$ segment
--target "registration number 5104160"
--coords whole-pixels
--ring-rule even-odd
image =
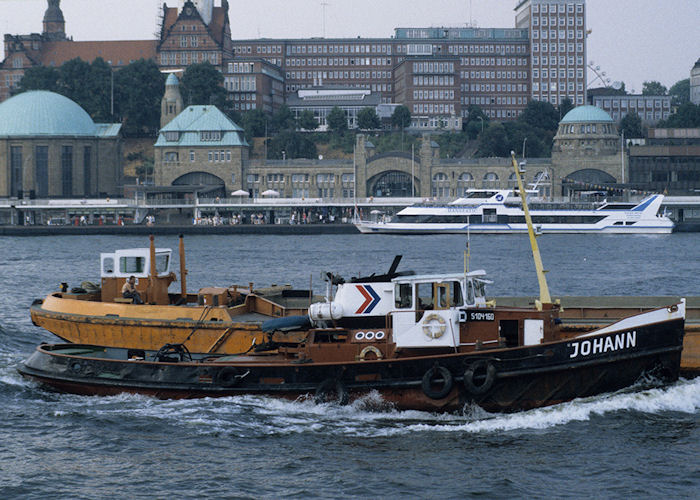
[[[462,322],[495,321],[495,316],[494,312],[473,310],[460,310],[460,316],[459,321]]]

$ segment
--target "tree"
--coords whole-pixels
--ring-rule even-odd
[[[666,95],[668,89],[658,81],[644,81],[643,84],[642,95]]]
[[[78,103],[89,114],[93,117],[97,109],[95,109],[95,100],[93,96],[96,88],[105,84],[97,81],[93,78],[91,65],[79,58],[75,58],[64,63],[59,69],[59,93]],[[109,80],[105,83],[109,86]]]
[[[510,156],[510,152],[511,148],[509,147],[508,140],[505,128],[502,123],[495,122],[490,124],[480,136],[480,144],[478,152],[478,155],[482,157],[490,157],[494,156],[501,157],[505,157]]]
[[[660,128],[693,128],[700,127],[700,106],[689,102],[678,107],[675,113],[669,116],[667,120],[660,121],[656,126]]]
[[[140,59],[131,63],[127,66],[115,72],[114,76],[115,96],[115,113],[122,118],[124,134],[128,136],[155,136],[160,126],[161,101],[163,96],[166,76],[161,73],[154,60]]]
[[[268,153],[269,157],[275,159],[281,159],[286,155],[287,158],[306,158],[313,159],[317,157],[317,152],[315,143],[308,137],[308,134],[304,134],[291,130],[285,130],[272,137],[269,142]]]
[[[409,126],[411,123],[411,113],[408,107],[404,105],[399,105],[394,111],[392,115],[391,120],[392,125],[402,130]]]
[[[546,130],[554,131],[558,128],[559,118],[559,113],[550,102],[531,100],[518,118],[518,121],[534,128],[538,128]]]
[[[470,105],[468,108],[468,113],[466,122],[463,122],[463,128],[468,134],[469,138],[475,140],[488,124],[489,118],[478,105]]]
[[[561,102],[558,109],[559,113],[559,121],[562,118],[570,111],[575,107],[572,101],[569,97],[565,97]]]
[[[362,109],[357,115],[358,123],[359,128],[365,130],[376,129],[380,128],[381,124],[380,120],[374,108],[367,107]]]
[[[250,140],[254,137],[261,137],[265,135],[266,131],[266,122],[268,122],[268,118],[261,109],[256,109],[245,112],[241,117],[240,124],[245,131],[245,137]]]
[[[313,111],[309,110],[304,110],[300,115],[298,121],[298,125],[301,129],[308,130],[314,130],[318,127],[318,123],[314,115]]]
[[[641,117],[637,113],[633,112],[630,112],[621,119],[620,126],[621,132],[625,138],[643,138],[644,134]]]
[[[334,132],[340,134],[344,132],[348,128],[347,123],[347,118],[345,113],[340,107],[334,106],[328,114],[326,119],[329,129]]]
[[[672,96],[672,106],[680,106],[689,102],[690,102],[690,80],[688,77],[687,79],[681,80],[677,82],[670,88],[668,93]]]
[[[273,132],[274,131],[294,130],[296,126],[295,118],[288,106],[283,104],[272,117],[271,123]]]
[[[60,75],[58,69],[48,66],[37,66],[26,69],[19,85],[19,92],[22,92],[32,90],[45,90],[55,92],[59,92],[59,81]]]
[[[223,87],[224,77],[212,64],[208,62],[189,65],[185,71],[182,78],[180,88],[185,105],[214,105],[221,109],[227,108],[226,99],[226,92]]]

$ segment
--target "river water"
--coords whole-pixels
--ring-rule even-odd
[[[141,396],[83,397],[49,392],[17,375],[16,366],[41,342],[56,341],[52,335],[32,325],[28,314],[31,301],[57,289],[63,280],[76,287],[82,280],[99,281],[99,252],[147,245],[146,238],[117,236],[0,237],[0,498],[139,498],[422,497],[432,498],[497,497],[697,497],[700,486],[700,379],[679,381],[669,387],[628,390],[507,416],[488,414],[475,407],[449,415],[393,410],[371,395],[347,407],[251,397],[165,402]],[[188,288],[254,282],[259,286],[288,283],[322,293],[321,270],[348,277],[387,270],[396,252],[405,256],[399,269],[422,272],[461,272],[466,238],[458,235],[418,236],[348,235],[320,236],[221,236],[186,237]],[[700,295],[700,233],[656,236],[547,235],[539,239],[552,295]],[[470,243],[470,269],[486,269],[494,283],[487,289],[490,295],[537,295],[537,284],[526,236],[472,235]],[[176,237],[159,237],[156,245],[177,249]]]

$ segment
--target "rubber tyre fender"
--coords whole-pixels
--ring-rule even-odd
[[[449,394],[453,387],[454,379],[450,371],[446,368],[436,364],[436,365],[426,371],[422,379],[422,389],[425,395],[432,399],[436,400],[445,398]],[[443,384],[439,390],[435,390],[432,386],[433,380],[441,376]]]
[[[346,387],[339,379],[330,378],[321,382],[316,389],[314,399],[317,404],[326,403],[336,403],[342,406],[347,405],[349,401],[349,394]]]
[[[487,360],[481,359],[470,364],[465,371],[463,380],[465,389],[472,395],[480,395],[488,392],[491,388],[495,380],[496,370],[492,363]],[[482,384],[476,385],[474,381],[474,376],[476,372],[484,369],[486,374]]]
[[[229,366],[230,367],[225,367],[218,371],[215,378],[217,385],[224,387],[233,387],[239,384],[241,378],[237,369],[233,367]]]

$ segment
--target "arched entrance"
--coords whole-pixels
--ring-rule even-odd
[[[191,193],[197,192],[199,197],[212,198],[218,197],[222,198],[226,197],[225,182],[218,177],[212,174],[204,172],[191,172],[175,179],[172,183],[173,186],[186,186],[191,187]]]
[[[411,180],[411,176],[406,173],[398,171],[387,171],[379,174],[373,177],[368,180],[368,192],[369,196],[380,197],[410,197],[415,193],[419,193],[419,188],[416,182],[415,190],[412,187]]]
[[[582,169],[567,175],[562,181],[562,195],[567,196],[579,196],[585,192],[592,192],[599,191],[611,195],[616,194],[620,194],[621,190],[616,189],[617,180],[611,175],[601,170],[595,169]]]

